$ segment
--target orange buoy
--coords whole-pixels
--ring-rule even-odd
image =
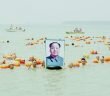
[[[91,44],[91,42],[90,41],[86,41],[86,44]]]
[[[95,60],[94,58],[93,63],[99,63],[99,62],[96,58]]]
[[[9,68],[9,64],[2,64],[1,63],[0,68],[5,69]]]
[[[20,65],[20,61],[13,61],[13,65],[17,67],[21,66]]]
[[[104,59],[104,61],[109,62],[110,60],[110,56],[105,56]]]
[[[76,62],[81,63],[81,59]]]
[[[32,63],[33,62],[28,62],[26,63],[25,64],[26,67],[31,67]]]
[[[78,63],[73,63],[73,67],[80,67],[81,65],[81,63],[76,62]]]
[[[93,50],[89,53],[93,54],[97,54],[99,53],[95,50]]]
[[[36,60],[37,65],[43,64],[43,60],[39,59]]]
[[[25,60],[21,58],[16,58],[15,61],[19,61],[21,65],[22,64],[25,64]]]
[[[9,68],[12,69],[14,69],[14,64],[9,64]]]
[[[72,68],[73,66],[72,62],[71,64],[68,65],[69,68]]]
[[[25,60],[23,58],[21,61],[20,59],[20,64],[25,64]]]

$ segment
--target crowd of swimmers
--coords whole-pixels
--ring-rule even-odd
[[[0,68],[3,69],[8,69],[6,68],[14,69],[14,67],[20,67],[21,65],[25,65],[28,69],[32,68],[36,68],[38,66],[43,67],[44,65],[44,61],[39,58],[33,57],[35,56],[31,56],[27,59],[29,60],[26,60],[22,58],[18,58],[16,55],[16,53],[9,53],[11,54],[7,54],[3,55],[3,57],[1,61],[0,62]],[[11,61],[11,62],[10,63],[10,61]]]
[[[32,68],[36,68],[38,66],[44,67],[45,65],[45,64],[44,60],[43,60],[39,58],[33,57],[35,56],[30,56],[28,60],[27,60],[20,58],[17,57],[16,53],[13,53],[9,54],[3,55],[3,60],[0,60],[0,68],[9,68],[13,69],[15,65],[16,66],[25,65],[27,68],[28,66],[28,69]],[[96,50],[91,50],[90,53],[89,53],[78,60],[76,61],[72,60],[75,62],[70,62],[68,65],[69,68],[84,66],[88,64],[89,63],[88,60],[91,54],[92,55],[96,56],[92,61],[92,63],[97,63],[97,64],[109,62],[110,60],[110,56],[100,56],[99,52]],[[105,41],[110,39],[110,38],[105,37],[107,36],[98,37],[82,36],[78,37],[74,36],[66,36],[65,38],[72,40],[74,41],[71,44],[73,46],[79,46],[75,44],[78,44],[74,42],[77,42],[82,41],[86,43],[84,44],[91,44],[93,39],[96,38],[100,39],[94,42],[98,42],[101,43],[102,41],[103,45]],[[25,45],[32,45],[37,44],[43,42],[41,43],[46,43],[44,42],[45,38],[41,38],[36,40],[35,38],[28,38],[25,40],[30,41]],[[11,64],[6,61],[11,60],[14,62],[11,62]],[[66,43],[68,44],[65,44],[65,46],[69,46],[70,44]],[[8,43],[11,41],[7,40],[7,44]],[[87,43],[88,42],[90,43]]]
[[[19,67],[24,65],[25,66],[29,69],[34,68],[41,67],[39,68],[44,68],[45,67],[45,63],[44,60],[43,60],[39,58],[34,57],[36,56],[31,56],[27,59],[29,60],[26,60],[22,58],[18,58],[16,55],[16,53],[13,53],[4,55],[3,54],[3,58],[0,62],[0,67],[1,69],[5,69],[9,68],[10,69],[14,69],[15,67]],[[88,61],[88,60],[90,57],[90,55],[84,55],[83,57],[76,61],[72,62],[69,64],[68,64],[67,68],[72,68],[84,66],[89,64]],[[110,56],[105,56],[107,57],[101,56],[97,56],[99,55],[95,56],[96,57],[92,60],[92,64],[93,63],[99,64],[97,63],[102,64],[100,63],[104,64],[106,62],[110,62]],[[11,62],[7,62],[10,60],[11,60]]]

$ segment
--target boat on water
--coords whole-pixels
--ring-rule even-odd
[[[8,32],[25,32],[26,30],[24,28],[16,26],[11,25],[8,29],[5,30]]]
[[[84,34],[86,32],[77,32],[70,31],[66,32],[66,34]]]
[[[83,32],[81,28],[76,28],[72,31],[70,31],[64,32],[67,34],[84,34],[86,32]]]

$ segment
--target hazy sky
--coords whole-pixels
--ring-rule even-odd
[[[31,23],[48,22],[56,22],[69,21],[90,20],[110,20],[110,10],[109,12],[110,6],[110,0],[0,0],[0,23]]]

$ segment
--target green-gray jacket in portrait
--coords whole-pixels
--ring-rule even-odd
[[[48,56],[47,58],[46,56],[46,66],[49,67],[62,66],[63,66],[64,62],[63,58],[60,56],[56,56],[54,59],[52,56]]]

